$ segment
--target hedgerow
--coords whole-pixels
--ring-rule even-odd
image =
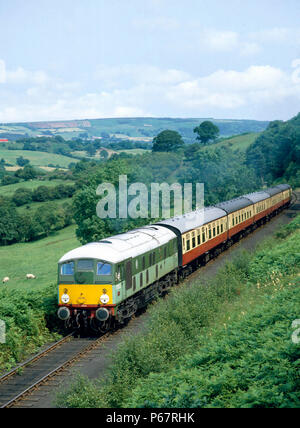
[[[55,314],[57,309],[56,294],[56,286],[54,284],[40,290],[27,291],[29,290],[13,289],[4,286],[0,291],[0,319],[5,322],[6,330],[6,339],[5,343],[0,345],[0,371],[8,370],[28,354],[36,351],[39,347],[52,340],[58,337],[58,335],[53,328],[56,323],[56,319]]]

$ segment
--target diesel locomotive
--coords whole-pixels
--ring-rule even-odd
[[[67,328],[90,329],[102,333],[108,331],[114,323],[122,324],[128,321],[136,311],[158,296],[163,295],[173,285],[199,267],[268,220],[290,204],[292,196],[292,188],[285,183],[265,190],[249,194],[196,211],[176,217],[82,246],[67,253],[58,262],[58,317],[65,322]]]

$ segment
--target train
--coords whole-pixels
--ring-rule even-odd
[[[92,330],[97,333],[105,333],[117,324],[123,325],[140,309],[144,307],[152,300],[167,293],[168,289],[216,256],[290,205],[292,197],[292,188],[287,184],[281,184],[264,190],[248,194],[173,218],[161,221],[76,248],[65,254],[58,262],[58,318],[63,321],[67,329]]]

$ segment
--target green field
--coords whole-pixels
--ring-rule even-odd
[[[139,149],[131,149],[123,150],[119,150],[118,153],[125,153],[133,155],[138,155],[148,153],[150,152],[150,150],[142,149],[137,148]]]
[[[52,283],[56,283],[57,279],[57,262],[65,253],[74,248],[80,246],[80,244],[75,236],[75,226],[73,225],[62,230],[47,238],[34,242],[17,244],[5,247],[0,247],[0,280],[7,276],[11,279],[4,287],[12,288],[33,289],[41,289]],[[33,274],[38,278],[34,280],[27,280],[25,275],[29,273]]]
[[[41,186],[53,187],[58,185],[61,184],[73,184],[73,181],[59,180],[44,181],[38,180],[32,180],[30,181],[26,181],[8,185],[4,186],[0,186],[0,195],[8,197],[11,197],[18,188],[24,188],[29,190],[33,190],[38,187]]]
[[[220,142],[215,145],[216,146],[225,146],[230,147],[234,149],[238,149],[244,151],[257,139],[260,134],[261,133],[247,133],[249,134],[244,134],[231,137]]]
[[[67,168],[71,162],[78,162],[78,160],[62,155],[44,152],[20,150],[7,150],[0,147],[0,159],[4,159],[8,163],[15,165],[17,165],[16,159],[21,156],[26,159],[30,160],[30,163],[34,166],[48,166],[49,164],[58,165],[62,168]]]
[[[50,200],[52,201],[42,202],[32,202],[28,204],[18,207],[17,208],[17,212],[20,214],[29,214],[33,215],[33,214],[38,208],[43,207],[43,208],[49,204],[54,205],[56,207],[60,205],[64,205],[66,203],[72,204],[72,199],[70,198],[63,198],[65,199]]]

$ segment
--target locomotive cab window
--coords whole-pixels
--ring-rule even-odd
[[[74,262],[69,262],[71,263],[66,263],[61,266],[61,274],[64,275],[73,275],[74,273]]]
[[[100,263],[97,263],[97,274],[98,276],[103,275],[108,276],[112,274],[112,266],[110,264],[102,262],[98,262]]]
[[[77,263],[77,269],[79,272],[88,271],[93,271],[94,269],[94,261],[92,260],[79,260]]]

